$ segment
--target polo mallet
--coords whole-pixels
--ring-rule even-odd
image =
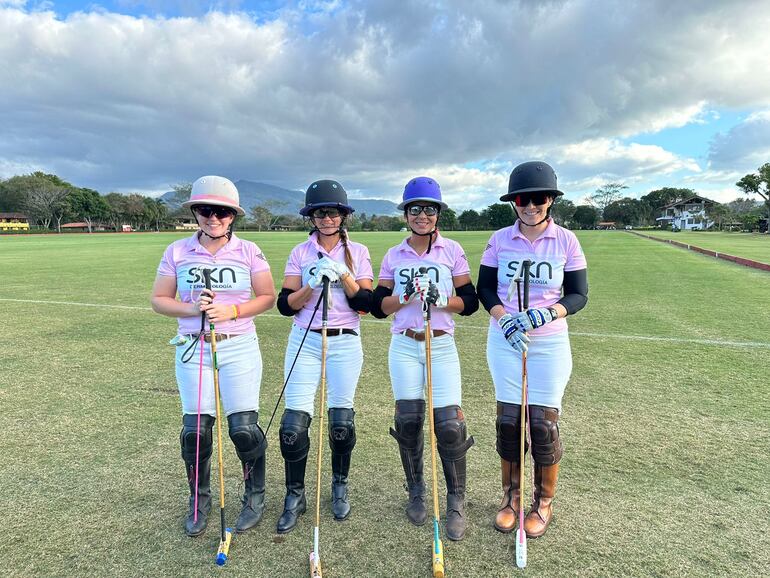
[[[518,568],[525,568],[527,563],[527,550],[526,533],[524,529],[524,501],[525,457],[526,430],[528,425],[527,386],[527,353],[525,349],[522,353],[522,374],[521,385],[522,393],[520,415],[520,488],[519,511],[519,525],[516,537],[516,563]],[[523,279],[523,309],[520,302],[520,311],[527,311],[529,304],[530,273],[531,261],[525,259],[521,265],[521,272]],[[520,280],[516,278],[517,288]]]
[[[216,414],[218,463],[220,508],[220,543],[218,549],[216,560],[216,564],[221,566],[225,564],[228,558],[229,550],[232,538],[232,529],[226,527],[225,520],[225,504],[223,462],[221,427],[221,412],[220,403],[219,380],[216,347],[216,336],[214,322],[209,322],[215,400]],[[211,288],[211,271],[204,268],[203,273],[207,290]],[[205,342],[204,338],[201,342]]]
[[[329,304],[328,296],[329,292],[329,279],[324,276],[322,294],[323,305],[322,310],[322,334],[321,367],[320,385],[321,389],[319,409],[319,430],[317,458],[316,493],[316,515],[314,531],[314,548],[309,557],[311,578],[322,578],[322,571],[319,547],[321,473],[323,446],[324,407],[326,390],[326,367],[327,345],[328,312]]]
[[[431,448],[433,505],[434,521],[433,527],[434,533],[432,555],[432,570],[434,578],[444,578],[445,574],[443,547],[440,535],[439,522],[439,506],[437,480],[436,440],[433,407],[432,371],[431,352],[431,311],[430,304],[426,301],[423,305],[426,365],[426,381],[430,430]],[[419,267],[420,274],[426,274],[428,270],[424,267]]]

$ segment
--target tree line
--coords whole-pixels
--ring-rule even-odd
[[[136,193],[124,194],[112,192],[104,196],[92,189],[74,186],[56,175],[39,172],[0,179],[0,212],[21,212],[41,228],[61,231],[62,224],[75,220],[85,223],[90,233],[97,223],[119,231],[123,225],[129,225],[135,230],[160,230],[170,228],[174,220],[191,219],[190,211],[181,208],[173,209],[166,202]],[[666,187],[654,190],[638,198],[623,196],[623,191],[629,187],[619,182],[610,182],[601,186],[587,199],[587,203],[578,205],[563,197],[558,197],[552,208],[552,215],[557,223],[570,229],[593,229],[602,221],[613,222],[618,226],[655,227],[663,206],[697,195],[693,189]],[[761,220],[770,216],[770,163],[766,163],[755,172],[745,176],[735,184],[747,196],[725,204],[716,203],[707,208],[707,216],[720,229],[737,224],[743,229],[756,230]],[[470,209],[459,212],[449,208],[441,212],[438,226],[444,230],[497,230],[514,222],[514,211],[509,203],[494,203],[479,211]],[[252,208],[239,226],[259,230],[284,229],[303,229],[305,225],[301,217],[282,214],[277,210],[283,206],[279,201],[268,201]],[[361,212],[347,223],[351,231],[398,231],[406,226],[401,215],[369,215]],[[173,187],[174,193],[170,201],[171,206],[178,206],[189,198],[191,183],[181,183]],[[758,195],[765,203],[758,203],[751,195]]]
[[[123,224],[127,224],[138,230],[164,229],[169,212],[167,205],[158,199],[154,199],[137,193],[129,194],[111,193],[103,196],[93,189],[75,186],[55,175],[37,172],[27,175],[15,176],[5,180],[0,180],[0,212],[17,212],[25,214],[32,222],[41,228],[61,231],[62,224],[72,221],[84,222],[90,233],[96,224],[105,224],[115,230],[120,230]]]

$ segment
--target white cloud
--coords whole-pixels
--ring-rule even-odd
[[[0,112],[0,157],[6,166],[34,166],[99,190],[137,188],[156,190],[209,172],[297,187],[327,175],[368,193],[386,185],[397,194],[396,180],[434,168],[449,194],[467,202],[498,195],[512,165],[534,157],[557,159],[564,184],[582,184],[613,175],[626,180],[643,180],[648,175],[699,171],[697,163],[652,145],[622,144],[619,139],[703,120],[714,107],[753,108],[770,106],[770,76],[761,74],[770,46],[765,24],[770,6],[748,2],[699,2],[696,10],[689,4],[558,1],[546,3],[448,0],[443,3],[375,0],[368,2],[295,2],[266,21],[244,13],[209,13],[199,18],[126,17],[101,11],[59,19],[52,13],[0,7]]]
[[[717,171],[728,171],[736,167],[741,173],[739,177],[749,172],[754,172],[758,166],[770,161],[770,110],[761,110],[751,114],[744,120],[725,133],[717,134],[710,143],[709,154],[709,167]]]

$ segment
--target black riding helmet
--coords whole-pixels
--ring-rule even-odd
[[[509,180],[508,193],[500,197],[500,201],[513,201],[516,195],[520,193],[543,192],[550,193],[554,198],[564,194],[558,188],[556,175],[552,167],[546,163],[541,161],[529,161],[516,166],[511,173]]]
[[[315,209],[323,207],[335,207],[347,215],[354,212],[353,207],[349,205],[346,191],[341,184],[333,180],[319,180],[312,183],[308,188],[305,195],[305,206],[300,209],[300,214],[307,217],[310,216]]]

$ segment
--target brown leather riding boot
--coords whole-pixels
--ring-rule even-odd
[[[497,514],[495,519],[494,526],[497,530],[504,533],[508,533],[515,529],[517,523],[520,494],[520,468],[518,463],[514,462],[509,462],[501,457],[501,463],[503,494],[502,500]]]
[[[536,538],[544,535],[553,517],[552,506],[552,501],[555,495],[559,467],[559,463],[548,466],[535,465],[534,497],[532,507],[524,522],[524,528],[528,538]]]

